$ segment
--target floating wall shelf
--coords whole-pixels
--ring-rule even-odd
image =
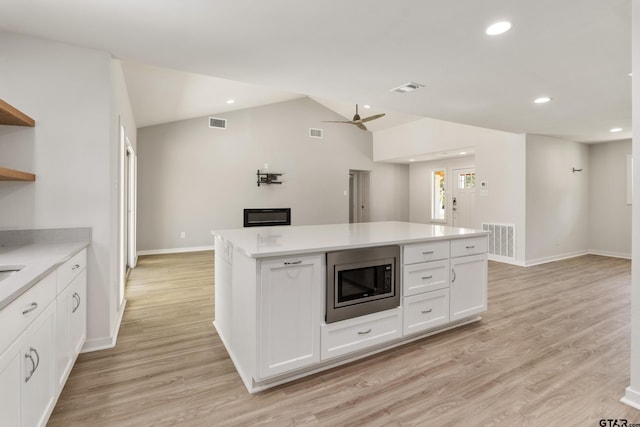
[[[35,174],[20,171],[6,168],[0,167],[0,181],[35,181],[36,179]]]
[[[268,173],[260,172],[260,170],[257,170],[257,184],[258,188],[261,184],[282,184],[282,182],[278,181],[278,177],[282,175],[283,174],[277,173]]]
[[[35,120],[20,111],[0,98],[0,125],[22,126],[33,127],[35,126]],[[34,174],[7,168],[0,167],[0,181],[35,181],[36,177]]]
[[[35,120],[23,113],[1,99],[0,100],[0,124],[5,125],[22,126],[35,127]]]

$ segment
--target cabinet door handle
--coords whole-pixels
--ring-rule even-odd
[[[431,308],[427,310],[423,310],[421,311],[422,313],[423,314],[427,314],[432,312],[433,311]]]
[[[423,280],[432,279],[433,277],[433,275],[428,275],[430,276],[423,276],[422,278]]]
[[[465,249],[471,249],[475,248],[475,245],[470,245],[465,247],[467,248]]]
[[[456,274],[454,269],[452,268],[453,279],[452,279],[451,283],[454,283],[456,279]]]
[[[372,330],[371,328],[365,331],[359,331],[358,334],[361,335],[365,335],[371,332]]]
[[[81,299],[78,293],[76,292],[74,292],[73,297],[74,301],[78,302],[76,303],[78,304],[74,306],[72,310],[72,313],[75,313],[80,306],[81,302]]]
[[[29,308],[23,310],[22,314],[25,315],[26,315],[31,312],[35,310],[38,306],[37,302],[32,302]]]
[[[299,261],[285,262],[284,261],[284,265],[297,265],[302,263],[302,260],[297,260]]]
[[[72,270],[75,270],[81,267],[80,266],[79,264],[75,264],[72,268]]]
[[[422,254],[425,255],[433,254],[435,252],[432,250],[430,251],[423,251]]]
[[[25,354],[25,359],[27,359],[31,362],[32,368],[28,375],[25,378],[25,383],[29,381],[33,376],[37,369],[39,365],[40,361],[39,355],[36,349],[32,347],[30,347],[29,352]],[[36,358],[35,362],[34,360],[31,353],[35,353]]]

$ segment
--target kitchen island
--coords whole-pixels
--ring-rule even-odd
[[[255,227],[215,231],[215,327],[247,389],[255,392],[388,349],[426,336],[479,320],[478,314],[487,310],[487,231],[403,222],[375,222],[370,223],[299,226]],[[397,306],[373,313],[333,322],[326,322],[328,276],[333,275],[327,268],[327,253],[396,246],[400,257],[393,261],[397,276],[395,291],[399,297]]]

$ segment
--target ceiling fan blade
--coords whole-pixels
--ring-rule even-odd
[[[320,122],[331,123],[342,123],[353,124],[353,122],[351,121],[322,121]]]
[[[380,114],[379,114],[367,117],[363,119],[361,119],[361,122],[366,122],[380,118],[386,115],[384,114],[386,113],[382,113]]]
[[[367,131],[367,130],[366,126],[361,123],[354,123],[356,126],[362,130]]]

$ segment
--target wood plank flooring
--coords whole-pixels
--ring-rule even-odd
[[[630,423],[640,423],[640,412],[619,402],[629,381],[630,293],[630,261],[590,255],[528,268],[489,262],[489,310],[480,322],[424,339],[386,352],[253,395],[247,393],[213,327],[213,252],[196,253],[140,257],[139,266],[131,272],[127,289],[128,302],[117,345],[114,349],[80,355],[48,424],[52,426],[153,426],[176,425],[194,426],[303,425],[344,426],[598,426],[600,419],[628,419]]]

